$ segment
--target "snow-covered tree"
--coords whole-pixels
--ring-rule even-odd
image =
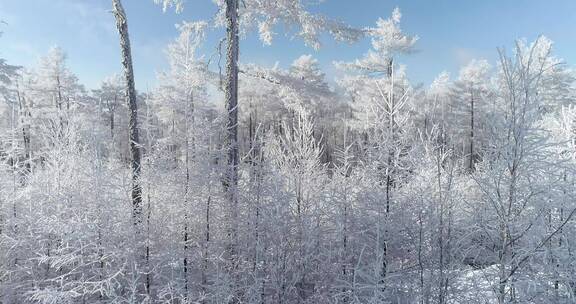
[[[474,60],[462,68],[458,79],[454,82],[452,94],[452,100],[454,109],[453,116],[460,123],[454,126],[454,128],[462,131],[455,135],[462,139],[458,142],[462,148],[464,155],[467,155],[468,159],[465,166],[469,171],[473,171],[476,163],[481,156],[477,150],[481,150],[482,135],[479,131],[485,123],[487,114],[486,109],[490,100],[490,66],[488,62],[484,60],[478,61]]]
[[[539,39],[529,45],[518,42],[513,59],[501,51],[498,96],[496,108],[497,115],[490,123],[488,146],[484,153],[484,159],[473,178],[477,183],[481,194],[480,198],[483,203],[475,212],[483,220],[478,222],[479,230],[490,243],[492,250],[487,257],[494,266],[494,294],[498,303],[506,303],[510,301],[524,301],[537,291],[544,289],[546,284],[542,279],[534,279],[530,264],[535,263],[542,258],[538,253],[566,222],[559,223],[548,227],[545,216],[555,204],[554,193],[563,187],[562,163],[553,161],[555,157],[550,136],[540,123],[544,114],[543,99],[541,95],[543,72],[549,68],[550,61],[546,57],[551,53],[545,40]],[[565,221],[569,220],[574,210],[572,206],[566,216]],[[538,52],[543,46],[546,51],[542,53]]]
[[[511,54],[500,50],[498,63],[472,59],[453,80],[443,71],[428,85],[411,83],[401,58],[413,52],[418,38],[403,32],[399,8],[375,25],[358,30],[313,12],[312,1],[216,0],[213,20],[179,23],[165,49],[167,66],[157,74],[157,84],[144,94],[136,92],[126,17],[119,0],[112,1],[120,38],[123,76],[112,75],[87,92],[69,67],[63,50],[55,47],[35,65],[17,68],[0,59],[0,303],[302,303],[444,303],[573,303],[576,298],[575,230],[576,122],[574,74],[570,66],[552,53],[553,43],[543,36],[531,43],[518,39]],[[371,43],[365,55],[337,65],[343,71],[334,88],[317,55],[301,55],[285,65],[238,64],[240,39],[257,29],[263,42],[269,44],[284,25],[286,35],[303,39],[309,46],[318,47],[324,31],[344,41],[366,36]],[[224,26],[227,39],[206,47],[217,47],[214,55],[202,56],[214,27]],[[196,2],[182,0],[156,0],[166,9],[196,9]],[[226,77],[221,79],[215,69],[226,40]]]
[[[375,247],[377,252],[375,258],[375,264],[379,264],[376,284],[382,286],[375,289],[376,295],[385,290],[386,278],[390,268],[391,260],[388,254],[388,246],[390,219],[390,213],[394,206],[394,191],[401,183],[402,176],[406,170],[402,160],[408,147],[407,138],[409,123],[409,99],[413,93],[405,75],[403,67],[395,69],[394,58],[399,55],[412,52],[417,38],[406,35],[401,30],[399,25],[401,17],[400,11],[396,8],[388,20],[378,19],[376,28],[370,28],[368,32],[371,38],[372,48],[365,56],[350,63],[337,63],[338,66],[352,73],[341,80],[341,85],[347,88],[348,93],[354,98],[351,105],[355,112],[363,148],[370,166],[366,170],[372,170],[377,186],[382,188],[382,202],[375,203],[374,207],[379,217],[376,227]]]
[[[142,236],[144,231],[143,226],[142,187],[140,179],[141,169],[141,153],[138,118],[138,109],[131,50],[127,19],[126,14],[120,0],[112,0],[113,11],[119,36],[121,52],[121,58],[125,87],[125,102],[127,103],[129,114],[129,142],[131,158],[130,158],[132,181],[131,194],[133,227],[134,231],[134,276],[139,277],[143,271],[149,271],[143,261],[145,255]],[[136,279],[134,285],[135,285],[134,298],[141,300],[144,293],[149,294],[150,289],[146,281],[146,285],[140,279]]]

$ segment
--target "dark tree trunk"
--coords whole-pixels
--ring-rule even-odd
[[[394,153],[393,148],[389,146],[387,163],[386,178],[385,216],[387,221],[390,211],[392,191],[394,180],[392,175],[394,171],[392,168],[395,165],[393,161]],[[380,283],[382,286],[382,290],[384,290],[384,285],[388,270],[388,231],[385,227],[383,245],[381,270],[380,271]],[[394,92],[390,91],[391,109],[388,109],[390,113],[389,116],[389,138],[395,145],[396,136],[395,132],[396,128],[395,117],[395,113]],[[390,58],[388,63],[387,72],[387,77],[392,85],[394,80],[393,75],[393,58]],[[391,90],[392,90],[393,86],[391,86]]]
[[[62,139],[64,135],[64,131],[65,125],[63,114],[63,109],[62,107],[63,101],[61,84],[59,75],[56,76],[57,90],[57,106],[59,121],[60,125],[59,132],[60,139]]]
[[[118,98],[115,95],[114,100],[114,106],[110,106],[109,108],[110,114],[110,129],[112,144],[114,143],[114,138],[115,120],[115,110],[117,102],[116,98]]]
[[[469,147],[470,151],[469,160],[469,170],[470,172],[474,171],[474,109],[474,95],[472,90],[471,89],[470,96],[470,128],[470,132]]]
[[[19,107],[20,113],[20,117],[22,134],[24,146],[25,169],[25,174],[27,175],[31,173],[31,152],[30,129],[29,125],[27,125],[25,121],[25,117],[29,117],[30,111],[26,108],[25,104],[25,100],[20,94],[18,86],[16,91]]]

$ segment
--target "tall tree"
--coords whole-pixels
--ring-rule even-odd
[[[226,57],[225,95],[227,116],[225,145],[227,153],[227,166],[223,181],[226,198],[229,204],[228,234],[229,242],[228,254],[230,259],[230,266],[233,271],[237,263],[237,244],[238,222],[238,172],[239,158],[238,135],[238,69],[239,47],[238,0],[226,0],[226,38],[227,42]]]
[[[400,27],[401,15],[400,10],[396,8],[389,19],[379,19],[374,27],[367,30],[370,37],[372,47],[365,56],[352,62],[346,63],[335,63],[341,68],[351,73],[340,82],[354,97],[353,107],[360,126],[360,131],[364,137],[367,157],[374,163],[379,185],[384,185],[384,201],[377,207],[379,216],[376,241],[378,272],[378,284],[383,292],[389,267],[388,246],[388,232],[386,228],[392,204],[394,189],[402,167],[400,156],[405,153],[405,144],[401,134],[408,119],[407,115],[406,106],[411,89],[402,69],[395,71],[395,58],[399,55],[413,52],[418,37],[405,34]]]
[[[457,114],[461,114],[456,117],[458,121],[462,122],[458,129],[466,130],[462,136],[462,146],[465,147],[463,152],[468,158],[465,166],[469,172],[473,171],[480,156],[478,144],[481,142],[481,135],[478,129],[482,124],[486,115],[485,111],[490,92],[489,89],[490,64],[485,60],[473,60],[461,69],[459,77],[454,83],[452,95],[454,104],[453,105]]]
[[[129,111],[129,135],[131,158],[132,190],[131,189],[132,209],[132,216],[135,234],[135,239],[136,245],[135,250],[135,266],[137,271],[143,271],[144,266],[143,259],[145,252],[141,247],[143,231],[142,196],[142,187],[140,182],[141,164],[141,157],[139,133],[138,120],[138,111],[131,51],[127,19],[125,12],[120,0],[112,0],[113,11],[116,21],[116,25],[120,36],[121,58],[126,87],[125,88],[125,96]],[[139,284],[137,291],[142,293],[144,288],[143,284]]]
[[[181,34],[168,47],[166,51],[170,67],[169,71],[164,72],[159,75],[160,85],[159,89],[155,92],[154,101],[158,106],[159,111],[158,116],[170,129],[169,142],[169,148],[174,154],[174,159],[178,161],[177,148],[181,144],[184,158],[184,184],[183,205],[184,215],[183,232],[184,246],[183,269],[185,295],[187,299],[189,288],[189,272],[191,267],[189,261],[191,237],[190,224],[190,203],[193,191],[191,177],[193,164],[196,160],[196,136],[199,132],[195,117],[198,106],[205,96],[206,86],[207,66],[196,53],[204,39],[204,34],[207,24],[203,22],[190,23],[185,22],[176,26]]]
[[[228,233],[229,243],[227,252],[231,269],[236,266],[238,217],[238,174],[239,158],[238,135],[238,81],[239,33],[249,30],[257,25],[261,40],[267,44],[271,44],[273,36],[273,26],[280,22],[297,25],[301,29],[298,34],[309,44],[316,48],[320,47],[319,34],[323,31],[328,31],[338,40],[354,41],[362,35],[362,31],[353,29],[340,22],[333,21],[321,16],[314,15],[307,12],[301,0],[284,0],[271,3],[254,0],[244,1],[242,6],[239,6],[239,0],[219,0],[215,2],[219,9],[216,23],[226,26],[226,39],[227,43],[226,54],[226,71],[224,88],[227,117],[225,143],[227,165],[223,180],[223,184],[228,205]],[[157,3],[162,3],[165,11],[168,7],[174,6],[177,12],[182,11],[184,0],[153,0]],[[240,29],[240,24],[244,25],[245,29]]]

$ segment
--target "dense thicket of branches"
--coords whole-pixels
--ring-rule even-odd
[[[373,44],[365,56],[354,61],[335,63],[345,75],[332,87],[312,56],[302,55],[287,70],[239,64],[237,106],[222,102],[234,95],[208,68],[207,59],[196,53],[204,38],[205,22],[179,24],[179,35],[165,48],[170,67],[158,75],[158,86],[149,93],[136,95],[137,102],[127,109],[125,80],[116,75],[106,78],[98,89],[86,90],[67,66],[64,51],[54,47],[37,65],[19,69],[0,59],[1,124],[0,133],[0,303],[572,303],[576,302],[575,184],[576,91],[573,72],[552,53],[552,43],[543,36],[533,42],[517,41],[511,51],[499,50],[499,62],[473,61],[453,80],[444,72],[428,87],[412,86],[397,55],[410,53],[418,39],[401,32],[399,10],[370,28],[346,34],[343,25],[319,16],[306,15],[299,5],[292,14],[279,12],[292,1],[284,0],[275,8],[240,9],[238,18],[258,24],[264,40],[271,42],[271,26],[283,19],[303,26],[301,36],[315,43],[320,30],[343,35],[366,35]],[[138,107],[139,142],[129,141],[131,107]],[[134,226],[133,184],[140,185],[138,224]],[[135,147],[143,152],[135,179],[131,152]],[[180,1],[165,1],[163,5],[183,7]],[[237,128],[236,143],[231,143],[231,127]],[[237,125],[228,115],[237,110]]]

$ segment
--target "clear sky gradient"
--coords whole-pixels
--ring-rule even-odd
[[[497,56],[496,47],[506,47],[510,49],[517,38],[534,39],[542,33],[555,42],[555,54],[571,65],[576,63],[576,0],[345,0],[327,0],[311,7],[312,11],[336,18],[358,27],[372,26],[379,17],[388,18],[393,8],[399,6],[403,14],[402,27],[406,33],[419,35],[418,53],[401,58],[400,62],[407,65],[408,75],[413,82],[428,84],[443,70],[450,72],[453,77],[457,76],[459,67],[475,58],[485,58],[493,64]],[[103,78],[120,70],[119,44],[109,0],[0,0],[0,19],[8,24],[0,25],[4,33],[0,38],[0,56],[12,64],[31,66],[52,46],[58,45],[67,52],[71,70],[79,76],[81,82],[91,88],[97,87]],[[136,75],[137,86],[141,91],[154,87],[156,72],[167,68],[163,49],[177,34],[174,24],[184,21],[192,21],[211,18],[217,9],[211,0],[188,0],[183,13],[164,12],[151,0],[123,0],[128,17]],[[241,41],[241,61],[270,66],[277,62],[285,67],[302,54],[311,54],[319,60],[329,79],[333,80],[339,74],[332,65],[332,61],[349,61],[362,55],[369,49],[369,41],[365,40],[353,45],[339,44],[324,38],[324,46],[317,51],[305,46],[302,41],[284,35],[281,28],[276,28],[278,33],[272,46],[264,46],[253,33]],[[207,58],[214,53],[219,40],[223,37],[223,30],[210,30],[203,52]]]

